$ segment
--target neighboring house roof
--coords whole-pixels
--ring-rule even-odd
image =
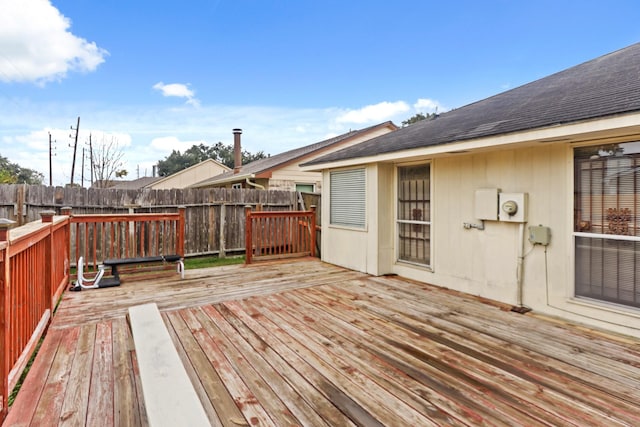
[[[326,155],[304,164],[313,165],[371,156],[480,138],[547,127],[632,112],[640,111],[640,47],[639,43],[494,96],[439,115],[434,119],[422,121],[396,131]]]
[[[346,133],[323,141],[299,148],[288,151],[242,165],[238,173],[236,173],[232,170],[195,184],[191,187],[202,187],[236,181],[240,181],[249,178],[262,177],[259,175],[268,175],[269,172],[295,162],[300,162],[314,155],[318,155],[323,151],[348,140],[375,130],[387,127],[396,130],[397,126],[390,121],[382,123],[359,130],[350,131]]]
[[[128,181],[112,181],[112,185],[108,188],[117,189],[138,189],[143,188],[159,180],[159,177],[142,177],[137,179]]]
[[[148,185],[153,185],[154,187],[168,181],[178,178],[182,175],[186,175],[195,170],[201,168],[210,164],[216,166],[225,171],[232,170],[222,163],[213,159],[206,159],[201,162],[167,176],[160,178],[152,182]]]

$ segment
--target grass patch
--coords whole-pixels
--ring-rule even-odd
[[[11,407],[14,402],[17,395],[36,357],[41,345],[44,340],[44,333],[38,342],[27,364],[14,388],[11,392],[8,397],[8,407]]]
[[[241,264],[245,262],[245,258],[242,254],[241,256],[237,256],[221,258],[213,256],[198,257],[192,258],[185,258],[184,261],[185,269],[195,269],[229,265]]]

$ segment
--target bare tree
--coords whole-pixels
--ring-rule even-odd
[[[127,172],[122,169],[124,153],[120,147],[117,140],[113,135],[109,138],[103,136],[100,143],[94,144],[93,149],[93,172],[95,187],[104,188],[110,187],[113,176],[124,176]]]

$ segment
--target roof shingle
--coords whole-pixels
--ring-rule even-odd
[[[638,43],[519,87],[442,114],[431,120],[425,120],[390,133],[321,157],[307,163],[311,165],[381,154],[527,130],[631,112],[640,111],[640,43]]]
[[[353,130],[338,136],[334,137],[309,145],[281,153],[262,159],[251,162],[241,166],[240,170],[237,174],[232,170],[200,182],[195,185],[197,187],[205,186],[220,182],[225,182],[234,176],[243,177],[249,175],[254,175],[266,172],[296,160],[302,161],[305,157],[321,150],[332,146],[348,139],[365,133],[374,129],[391,126],[395,129],[395,125],[389,121],[359,130]]]

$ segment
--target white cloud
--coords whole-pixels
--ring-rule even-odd
[[[162,82],[158,82],[152,88],[161,92],[163,96],[168,97],[178,97],[187,99],[186,103],[197,107],[200,105],[199,101],[195,97],[195,92],[190,89],[188,84],[175,83],[169,84],[165,84]]]
[[[160,152],[166,152],[166,155],[161,156],[164,157],[169,156],[174,149],[183,153],[194,145],[198,145],[205,142],[201,140],[195,141],[181,141],[178,137],[174,136],[165,136],[152,139],[150,146],[153,150],[156,150],[156,156]],[[158,158],[159,161],[161,158]]]
[[[336,118],[337,123],[351,123],[360,124],[377,122],[381,122],[392,119],[393,117],[410,110],[409,105],[403,101],[389,102],[385,101],[373,105],[369,105],[357,110],[350,110]]]
[[[68,72],[92,72],[103,62],[108,54],[106,50],[98,47],[95,42],[90,42],[73,34],[69,30],[72,22],[64,16],[47,0],[0,0],[0,73],[0,81],[11,82],[36,82],[42,84],[66,77]]]
[[[413,106],[416,111],[422,113],[434,113],[447,111],[445,107],[444,107],[437,101],[425,98],[419,98]]]
[[[16,164],[42,172],[48,184],[48,131],[51,131],[55,144],[53,163],[53,185],[69,183],[73,153],[69,124],[75,127],[77,110],[82,112],[74,182],[80,182],[81,149],[86,146],[90,132],[95,143],[101,141],[103,131],[106,140],[115,137],[124,153],[124,168],[129,172],[128,179],[151,175],[153,165],[167,157],[175,149],[184,152],[195,144],[233,143],[232,128],[243,128],[242,147],[252,153],[261,151],[272,155],[318,142],[365,126],[339,122],[335,119],[344,115],[345,110],[336,108],[315,109],[311,108],[298,109],[263,106],[207,105],[197,109],[187,108],[150,107],[143,109],[136,105],[122,106],[116,108],[84,104],[35,103],[9,100],[0,94],[0,154]],[[412,114],[400,113],[397,120],[404,120]],[[85,174],[85,186],[89,185],[87,172]],[[88,172],[88,160],[84,161]]]

